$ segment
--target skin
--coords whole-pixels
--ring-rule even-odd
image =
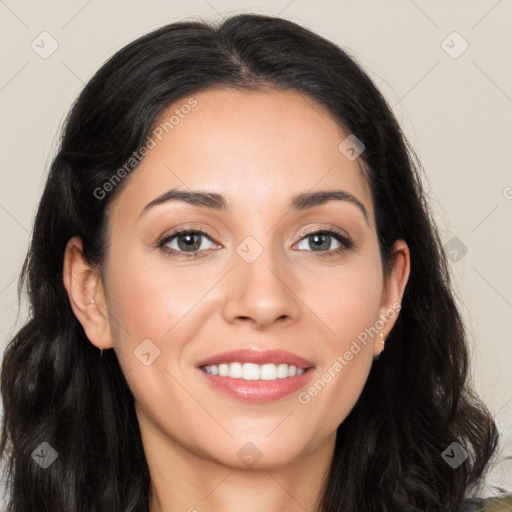
[[[362,175],[359,160],[349,161],[337,147],[348,136],[323,107],[296,92],[262,91],[247,93],[231,90],[209,90],[193,95],[199,103],[145,157],[109,210],[109,245],[104,277],[83,259],[81,240],[74,236],[65,248],[64,281],[74,311],[93,345],[114,349],[132,391],[152,481],[152,512],[159,511],[317,511],[320,487],[332,457],[337,429],[355,405],[371,369],[372,357],[383,350],[382,340],[376,334],[308,404],[298,403],[297,392],[273,402],[253,404],[236,400],[208,386],[196,366],[199,359],[239,347],[284,348],[314,362],[316,370],[308,388],[347,351],[357,336],[401,301],[410,270],[409,249],[403,240],[396,241],[391,274],[384,282],[369,186]],[[141,210],[154,199],[173,187],[224,193],[230,201],[231,211],[215,211],[176,201],[152,207],[139,217]],[[201,258],[185,260],[156,248],[158,238],[178,227],[206,230],[209,237],[199,237]],[[287,211],[288,200],[297,193],[340,188],[352,194],[367,208],[368,222],[354,203],[333,200],[305,211]],[[320,251],[314,251],[314,242],[302,233],[321,231],[335,226],[349,236],[356,246],[336,255],[341,243],[329,237]],[[135,348],[147,338],[159,348],[161,354],[147,367],[133,354]],[[248,235],[254,238],[264,252],[250,264],[235,251]],[[250,441],[262,457],[252,466],[236,455]],[[385,337],[392,330],[397,314],[380,329]],[[166,245],[183,252],[185,244],[175,238]],[[169,106],[165,119],[186,100]]]

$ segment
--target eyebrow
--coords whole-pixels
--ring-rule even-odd
[[[231,207],[228,199],[224,194],[198,191],[171,189],[153,200],[144,207],[140,213],[139,217],[155,206],[174,201],[181,201],[197,207],[212,209],[218,211],[229,211]],[[367,224],[369,223],[367,210],[361,202],[349,192],[339,189],[302,193],[292,197],[288,205],[289,209],[293,211],[301,211],[324,204],[330,201],[343,201],[354,205],[361,211],[365,218]]]

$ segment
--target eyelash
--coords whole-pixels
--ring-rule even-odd
[[[187,259],[202,257],[201,252],[204,251],[199,251],[188,253],[184,251],[179,251],[167,248],[166,245],[173,239],[186,234],[198,234],[203,235],[212,241],[214,241],[206,232],[200,229],[196,229],[180,228],[168,235],[164,235],[157,243],[157,247],[170,256],[175,256]],[[341,243],[341,247],[335,250],[327,251],[319,251],[324,254],[316,254],[312,257],[321,258],[334,256],[345,252],[353,248],[354,244],[350,238],[340,231],[333,229],[326,229],[324,230],[317,230],[304,233],[301,236],[300,241],[310,236],[317,234],[327,235],[331,236]],[[316,251],[308,251],[312,252]]]

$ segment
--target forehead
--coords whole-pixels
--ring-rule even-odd
[[[351,162],[339,149],[340,143],[349,135],[336,122],[326,109],[311,98],[294,91],[278,91],[274,90],[243,92],[231,89],[209,89],[178,100],[161,113],[150,135],[152,147],[131,176],[118,200],[131,203],[131,211],[142,209],[147,203],[166,190],[176,187],[223,193],[227,197],[233,210],[256,209],[263,211],[275,204],[281,207],[293,196],[304,192],[334,188],[346,190],[357,197],[365,205],[371,220],[374,216],[369,187],[363,175],[359,158]]]

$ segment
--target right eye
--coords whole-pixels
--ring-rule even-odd
[[[166,236],[158,242],[158,247],[168,254],[186,258],[194,258],[202,256],[202,252],[206,250],[203,246],[203,240],[206,236],[208,240],[212,241],[209,235],[205,232],[199,229],[193,229],[181,228]],[[169,247],[172,242],[177,242],[177,247]]]

